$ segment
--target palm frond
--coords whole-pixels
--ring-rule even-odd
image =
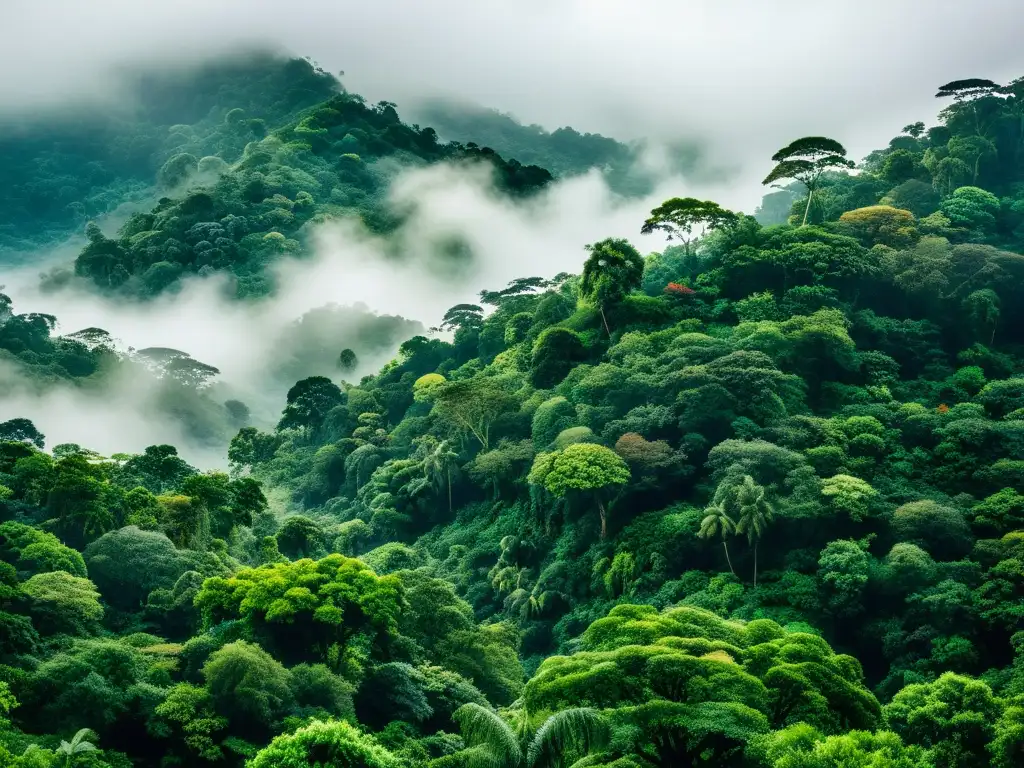
[[[511,768],[505,756],[497,752],[490,746],[481,744],[464,750],[458,754],[463,761],[458,764],[463,765],[467,768]]]
[[[529,746],[527,761],[530,768],[553,768],[561,764],[562,759],[572,752],[578,752],[584,755],[595,750],[603,750],[607,746],[610,732],[607,721],[598,711],[592,708],[574,708],[559,712],[546,720],[536,734]]]
[[[83,728],[75,733],[70,742],[62,740],[56,752],[68,756],[90,751],[96,751],[97,747],[86,739],[97,739],[96,735],[91,729]]]
[[[467,703],[453,713],[453,719],[458,723],[465,742],[471,747],[480,747],[471,757],[473,766],[493,768],[519,768],[522,763],[522,750],[519,741],[511,727],[493,711],[474,703]]]

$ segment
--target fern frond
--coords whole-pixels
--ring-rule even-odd
[[[476,768],[520,768],[523,756],[519,741],[509,724],[494,712],[478,704],[468,703],[456,710],[452,717],[458,723],[465,742],[472,747],[480,747],[471,757],[471,764]]]
[[[574,708],[559,712],[546,720],[536,734],[529,747],[527,761],[530,768],[556,768],[570,752],[584,754],[605,749],[609,739],[609,729],[607,721],[598,711],[592,708]]]

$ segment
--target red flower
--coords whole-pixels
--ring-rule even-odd
[[[664,292],[682,297],[694,295],[695,291],[687,286],[679,283],[671,282],[665,286]]]

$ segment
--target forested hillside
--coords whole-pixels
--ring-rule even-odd
[[[641,143],[626,144],[600,134],[582,133],[566,125],[550,132],[537,125],[523,125],[512,116],[494,110],[442,100],[433,100],[413,108],[418,120],[433,127],[442,137],[461,142],[473,142],[490,147],[503,155],[514,157],[523,163],[534,164],[547,169],[557,177],[570,177],[598,168],[611,189],[621,194],[641,196],[652,192],[655,180],[651,169],[644,167],[641,158],[644,148]],[[671,157],[675,167],[659,169],[664,173],[689,172],[696,167],[700,154],[695,146],[676,147]]]
[[[371,107],[357,95],[342,92],[310,110],[300,118],[246,145],[242,157],[232,164],[186,152],[173,155],[159,171],[166,187],[185,186],[188,191],[176,198],[165,197],[148,213],[134,213],[111,239],[94,226],[86,230],[89,242],[75,260],[74,272],[101,288],[142,299],[160,293],[188,274],[205,275],[223,271],[233,275],[238,298],[251,298],[270,294],[274,287],[265,269],[283,256],[302,256],[306,251],[306,238],[317,223],[355,215],[372,233],[385,234],[395,229],[402,217],[385,203],[388,185],[400,169],[438,162],[491,164],[497,189],[512,195],[525,195],[540,189],[553,178],[546,169],[503,158],[487,147],[439,142],[435,130],[402,123],[393,104],[385,101]],[[224,116],[230,124],[234,112]]]
[[[448,310],[437,333],[412,336],[379,372],[352,383],[358,351],[338,350],[338,373],[295,381],[273,430],[242,425],[229,446],[230,472],[202,472],[166,444],[106,458],[75,444],[51,447],[26,418],[0,423],[0,763],[18,766],[343,766],[381,768],[748,766],[754,768],[1008,768],[1024,764],[1024,83],[965,80],[939,89],[949,104],[934,127],[917,122],[857,166],[834,137],[800,137],[764,161],[765,186],[790,183],[786,220],[771,226],[707,200],[673,197],[636,224],[636,237],[580,243],[580,273],[523,277]],[[381,187],[353,180],[371,157],[416,155],[422,161],[474,159],[480,153],[400,123],[392,108],[341,94],[250,147],[218,182],[131,219],[115,240],[94,232],[77,268],[109,290],[150,293],[169,284],[152,273],[229,268],[243,284],[309,225]],[[12,354],[42,368],[103,365],[102,345],[87,353],[48,337],[45,317],[16,315],[0,304],[0,333],[28,340]],[[546,181],[548,172],[494,159],[506,192],[523,195]],[[671,247],[643,256],[644,236],[668,234]],[[355,203],[366,223],[386,233],[390,223]],[[760,209],[762,220],[779,219],[777,198]]]
[[[268,54],[252,54],[233,61],[210,63],[192,70],[124,72],[124,94],[100,110],[72,104],[67,110],[25,118],[6,114],[0,122],[0,261],[24,258],[41,246],[52,245],[81,230],[89,220],[110,213],[126,203],[142,204],[159,194],[157,187],[173,187],[177,182],[175,165],[162,169],[169,160],[183,154],[204,160],[204,171],[238,160],[246,144],[281,126],[299,112],[332,96],[341,87],[335,78],[303,59],[286,60]]]

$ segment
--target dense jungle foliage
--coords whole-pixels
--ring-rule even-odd
[[[785,221],[770,225],[692,197],[667,200],[637,225],[637,235],[664,231],[678,244],[645,256],[628,240],[610,238],[585,246],[579,275],[521,278],[448,310],[438,334],[412,336],[380,372],[352,384],[339,375],[306,377],[290,387],[276,429],[242,426],[230,444],[231,472],[199,472],[166,444],[104,458],[79,445],[47,446],[30,420],[11,418],[0,426],[0,763],[15,766],[364,766],[369,768],[737,766],[795,768],[1010,768],[1024,762],[1024,82],[1004,86],[973,79],[939,89],[951,102],[936,127],[913,124],[855,169],[839,141],[825,137],[799,138],[766,162],[766,185],[788,180]],[[160,213],[182,207],[255,218],[265,215],[265,193],[234,196],[247,172],[273,180],[274,155],[308,129],[308,162],[335,158],[335,138],[353,114],[446,159],[426,132],[403,127],[391,113],[343,95],[257,146],[210,191],[164,202],[145,227],[92,243],[132,276],[147,263],[134,256],[182,227]],[[46,321],[5,310],[0,319],[16,335]],[[342,370],[352,370],[357,352],[338,350]],[[778,218],[778,199],[761,207],[761,217]]]
[[[237,129],[250,137],[240,154],[200,156],[183,145],[159,168],[158,181],[162,189],[182,192],[174,197],[164,197],[148,212],[136,212],[109,238],[95,224],[86,228],[87,243],[75,260],[73,273],[104,289],[139,298],[151,297],[172,286],[184,275],[227,271],[233,278],[237,297],[258,297],[272,293],[274,285],[265,268],[282,257],[304,255],[307,237],[318,224],[348,215],[357,217],[371,232],[385,235],[401,223],[402,215],[386,203],[389,181],[402,169],[436,162],[487,163],[493,168],[496,188],[511,195],[525,195],[543,188],[553,177],[546,169],[504,159],[489,147],[439,141],[435,130],[402,123],[393,103],[383,102],[369,107],[360,96],[342,91],[281,127],[254,138],[244,110],[237,108],[227,111],[218,130],[229,133]],[[58,286],[72,275],[59,269],[48,281]]]
[[[266,54],[253,54],[234,61],[209,63],[194,71],[124,73],[125,97],[98,110],[82,108],[25,118],[6,116],[0,126],[0,256],[10,262],[15,256],[64,239],[91,220],[130,203],[141,205],[155,200],[154,184],[159,171],[170,159],[183,154],[206,159],[203,169],[212,173],[225,163],[238,161],[247,143],[264,136],[302,111],[334,95],[340,87],[336,79],[302,58],[288,61]],[[160,181],[174,183],[173,174],[163,173]]]

